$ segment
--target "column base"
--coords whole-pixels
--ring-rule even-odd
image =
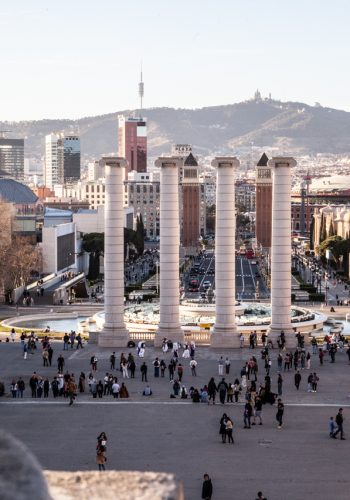
[[[156,333],[154,340],[154,346],[157,347],[161,347],[164,338],[173,342],[178,342],[183,343],[184,339],[183,334],[181,327],[159,327]]]
[[[297,346],[297,341],[296,334],[292,328],[282,328],[271,326],[270,327],[267,332],[268,334],[268,339],[272,341],[274,348],[278,347],[277,346],[277,340],[280,335],[281,331],[283,330],[285,334],[285,347],[288,348],[296,348]]]
[[[115,328],[104,328],[98,335],[98,339],[97,339],[99,347],[127,347],[127,344],[130,338],[128,330],[124,327],[117,327]]]
[[[216,327],[215,324],[211,333],[211,343],[210,347],[215,349],[216,348],[240,348],[239,334],[236,328],[224,327]]]

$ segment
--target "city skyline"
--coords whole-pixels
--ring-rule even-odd
[[[51,118],[76,118],[140,107],[137,88],[142,60],[145,85],[144,107],[170,107],[197,108],[243,101],[253,96],[257,87],[263,95],[286,101],[319,102],[324,106],[350,110],[347,93],[350,76],[350,68],[345,64],[350,43],[347,22],[350,6],[343,0],[334,3],[310,1],[307,5],[298,0],[291,5],[283,5],[274,0],[261,3],[255,0],[248,5],[223,0],[218,3],[194,1],[190,3],[180,0],[172,5],[156,0],[145,3],[138,1],[126,3],[105,1],[100,4],[78,0],[72,4],[65,0],[59,5],[48,4],[43,0],[32,0],[29,8],[27,2],[20,0],[0,9],[0,39],[4,50],[2,68],[7,77],[2,83],[3,94],[7,96],[2,105],[2,120],[12,121]],[[19,35],[14,36],[14,25]]]

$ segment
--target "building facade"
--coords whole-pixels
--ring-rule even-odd
[[[127,180],[124,181],[124,206],[133,207],[135,217],[141,213],[145,230],[145,236],[150,239],[154,239],[159,237],[160,225],[160,184],[159,175],[155,175],[150,173],[143,173],[131,172]]]
[[[127,117],[123,115],[119,115],[118,118],[119,123],[118,136],[119,156],[124,158],[128,161],[126,172],[126,178],[130,171],[143,172],[147,172],[147,122],[145,118],[137,117]]]
[[[257,245],[266,248],[271,248],[272,217],[272,174],[271,167],[268,166],[268,158],[264,152],[257,165],[256,170],[256,235]]]
[[[19,181],[23,181],[24,177],[24,139],[11,139],[0,137],[0,175],[5,175],[10,177]]]
[[[45,138],[45,159],[44,180],[45,186],[51,189],[57,184],[74,183],[80,179],[80,163],[81,159],[80,144],[80,140],[77,135],[49,134]]]
[[[80,138],[76,135],[65,135],[60,138],[61,143],[63,150],[63,183],[72,183],[78,181],[80,178],[81,161],[81,157]]]

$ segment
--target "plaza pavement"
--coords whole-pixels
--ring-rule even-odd
[[[161,351],[146,347],[145,361],[148,365],[148,378],[154,394],[150,399],[141,395],[144,384],[137,369],[136,379],[125,381],[131,395],[127,401],[114,400],[109,396],[97,401],[88,393],[78,396],[76,403],[71,408],[65,399],[31,400],[28,388],[24,400],[14,400],[8,395],[0,399],[0,414],[1,426],[25,442],[38,458],[44,468],[62,470],[95,470],[95,438],[103,429],[108,435],[108,468],[127,470],[154,470],[175,472],[184,483],[186,499],[199,499],[203,472],[208,472],[213,479],[214,489],[213,500],[253,500],[260,489],[269,500],[316,499],[321,500],[349,498],[350,479],[348,469],[349,441],[331,440],[328,436],[328,419],[335,415],[340,405],[344,407],[345,435],[350,428],[350,395],[348,358],[345,353],[338,353],[335,365],[327,362],[319,368],[318,358],[313,356],[311,368],[316,370],[320,378],[318,393],[306,392],[307,370],[302,371],[301,389],[297,393],[293,383],[294,370],[284,373],[283,399],[286,405],[284,429],[277,431],[275,418],[276,408],[269,405],[263,408],[264,425],[243,429],[243,406],[234,404],[209,406],[178,399],[170,399],[171,387],[168,377],[155,379],[151,363],[156,355],[163,357]],[[99,359],[97,377],[102,379],[109,366],[110,349],[88,345],[82,350],[62,351],[62,342],[54,342],[54,367],[42,368],[41,349],[24,361],[20,343],[2,343],[0,345],[0,380],[4,382],[8,393],[12,377],[23,377],[27,385],[33,371],[51,380],[56,373],[56,360],[61,351],[66,359],[66,368],[78,377],[80,371],[90,372],[89,358],[95,353]],[[257,348],[253,351],[246,349],[221,352],[199,347],[196,354],[198,377],[191,377],[188,360],[179,359],[185,367],[184,385],[200,388],[213,376],[219,381],[217,361],[221,354],[231,359],[231,371],[225,380],[233,382],[245,362],[253,353],[259,360],[258,383],[266,373]],[[235,445],[221,444],[218,422],[224,410],[233,418]],[[276,390],[276,351],[273,352],[272,389]],[[138,368],[143,360],[135,359]],[[117,360],[121,352],[119,348],[116,352]],[[169,352],[165,358],[170,360]],[[121,381],[120,372],[116,372]]]

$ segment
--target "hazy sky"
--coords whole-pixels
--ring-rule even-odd
[[[0,120],[14,120],[64,117],[71,118],[100,114],[138,107],[137,88],[141,59],[143,63],[145,86],[144,107],[198,107],[237,102],[251,97],[257,87],[265,97],[270,91],[274,99],[297,100],[312,104],[318,100],[322,105],[350,110],[350,29],[350,2],[346,0],[210,0],[14,0],[0,3],[1,76],[0,81]]]

